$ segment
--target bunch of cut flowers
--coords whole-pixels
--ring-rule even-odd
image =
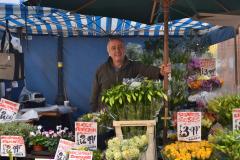
[[[208,141],[192,142],[181,142],[177,141],[177,142],[166,145],[161,152],[163,156],[164,160],[207,160],[210,158],[213,151],[213,146]]]
[[[194,75],[193,76],[189,76],[187,80],[188,85],[191,90],[201,90],[210,92],[211,91],[214,89],[219,88],[222,86],[224,82],[219,77],[215,76],[202,76],[204,75],[200,76]]]
[[[147,149],[148,141],[148,137],[145,135],[142,135],[138,136],[134,136],[133,138],[127,139],[121,139],[116,137],[108,141],[108,147],[105,154],[107,160],[138,160],[142,153]]]

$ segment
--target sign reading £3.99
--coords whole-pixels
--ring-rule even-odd
[[[76,145],[84,146],[89,148],[90,149],[97,149],[97,123],[95,122],[75,122],[75,141]]]
[[[10,101],[6,99],[4,99],[2,98],[0,102],[0,123],[9,122],[13,121],[15,119],[16,115],[18,112],[20,104]]]
[[[181,141],[201,141],[201,112],[178,112],[177,115],[177,132],[178,140]]]
[[[26,152],[24,140],[22,136],[2,136],[0,137],[1,141],[1,156],[9,156],[10,151],[11,153],[14,157],[24,157],[26,156]]]
[[[200,61],[201,75],[211,76],[215,76],[216,74],[216,59],[214,58],[201,58]]]

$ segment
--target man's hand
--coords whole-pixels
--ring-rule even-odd
[[[166,65],[162,64],[160,68],[160,72],[162,76],[163,75],[164,76],[169,74],[170,72],[171,74],[171,64],[169,63]]]

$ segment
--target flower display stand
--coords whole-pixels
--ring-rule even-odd
[[[123,136],[121,127],[125,127],[126,126],[130,127],[141,126],[146,126],[147,128],[146,135],[147,133],[148,139],[148,147],[146,152],[142,157],[141,155],[141,160],[156,160],[156,141],[155,136],[156,138],[155,132],[156,120],[137,120],[135,121],[113,121],[113,126],[115,127],[116,137],[124,139],[123,138]]]

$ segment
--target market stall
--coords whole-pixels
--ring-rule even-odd
[[[85,157],[85,159],[102,159],[103,151],[96,150],[99,136],[112,131],[112,120],[117,120],[114,125],[118,137],[108,141],[108,146],[105,156],[106,159],[138,159],[139,157],[150,160],[148,149],[156,155],[151,155],[151,159],[156,159],[159,154],[155,146],[156,140],[156,136],[161,134],[159,129],[155,126],[160,116],[158,115],[163,106],[163,101],[174,100],[177,96],[169,99],[165,93],[161,83],[142,79],[131,79],[126,81],[121,87],[112,88],[103,95],[102,100],[106,105],[106,109],[99,113],[92,113],[81,116],[75,124],[75,134],[69,132],[69,129],[58,126],[49,131],[45,130],[41,126],[37,127],[20,123],[8,123],[8,125],[2,125],[3,131],[0,135],[9,136],[23,136],[23,138],[17,137],[2,137],[2,147],[6,146],[18,140],[23,145],[24,138],[27,147],[31,148],[30,154],[55,154],[55,159],[63,159],[68,156],[71,160]],[[26,8],[17,8],[11,7],[10,12],[3,12],[8,14],[9,26],[10,32],[17,32],[16,26],[22,27],[22,32],[28,35],[33,34],[45,34],[65,36],[106,36],[110,35],[133,36],[137,35],[144,36],[158,36],[164,33],[158,30],[163,28],[162,24],[150,26],[126,20],[111,19],[104,17],[87,16],[70,13],[55,9],[48,10],[40,7],[32,8],[32,15],[26,17]],[[194,21],[190,19],[184,19],[171,22],[169,31],[170,35],[192,35],[192,28],[201,34],[219,28],[208,24]],[[189,88],[194,89],[200,89],[199,81],[201,80],[208,84],[200,86],[205,90],[210,91],[214,86],[221,87],[222,83],[216,79],[211,79],[204,77],[198,77],[189,82]],[[55,72],[57,61],[54,54],[57,47],[55,43],[55,49],[52,49],[46,53],[39,53],[38,58],[43,62],[43,66],[48,63],[53,66]],[[212,145],[204,141],[193,145],[193,147],[202,146],[202,152],[197,154],[195,157],[205,159],[210,157],[213,154]],[[195,71],[202,71],[200,74],[214,75],[214,65],[199,66],[198,62],[194,61],[192,66]],[[1,155],[10,156],[12,155],[21,157],[25,155],[23,150],[18,152],[14,144],[10,153],[5,147]],[[174,147],[170,147],[166,146],[161,153],[167,158],[176,158]],[[173,54],[171,55],[180,63],[185,58],[187,58],[183,61],[187,63],[190,57],[189,53],[195,50],[196,43],[193,48],[180,58]],[[194,133],[199,133],[201,115],[198,111],[198,119],[194,119],[197,123],[195,131],[191,130]],[[40,62],[32,57],[33,62],[26,61],[26,66],[30,68]],[[147,126],[147,131],[142,127],[137,127],[141,124],[137,122],[130,122],[134,120],[147,120],[142,124]],[[53,74],[48,74],[50,83],[56,83],[56,72],[53,79]],[[201,134],[198,136],[181,139],[182,140],[201,140]],[[33,151],[38,145],[45,147],[44,151],[39,152],[39,148]],[[150,43],[150,49],[156,49],[155,43]],[[5,100],[2,100],[0,105],[6,109]],[[239,102],[239,96],[234,96],[234,102]],[[120,129],[122,125],[132,126],[130,128]],[[28,48],[31,52],[32,42],[28,42]],[[13,12],[18,13],[23,10],[24,12],[16,15],[9,14]],[[86,40],[93,44],[92,39],[85,38],[83,42]],[[38,43],[46,39],[40,36]],[[65,64],[63,69],[72,69]],[[73,64],[73,60],[68,59],[69,61],[68,65]],[[45,41],[44,46],[50,48],[50,46]],[[39,77],[33,77],[39,84]],[[166,154],[169,148],[173,154]],[[25,60],[33,53],[24,52],[28,54]],[[240,104],[230,104],[234,108]],[[24,129],[14,130],[20,126]],[[16,106],[14,113],[20,108]],[[217,114],[216,108],[211,110]],[[226,116],[229,119],[230,110]],[[182,122],[187,117],[182,116]],[[5,26],[5,19],[1,22]],[[221,118],[215,121],[222,122]],[[41,54],[46,57],[44,58],[39,56]],[[122,137],[128,138],[122,141]],[[12,110],[13,106],[7,108]],[[124,120],[128,122],[117,122]],[[69,153],[64,151],[70,149]],[[73,41],[66,41],[68,44]],[[182,153],[187,154],[188,150]],[[70,53],[65,51],[65,55]],[[76,54],[71,57],[76,58]],[[74,144],[79,145],[74,148]],[[189,158],[189,153],[185,158]],[[72,82],[70,77],[69,84]],[[29,75],[34,73],[25,73]],[[181,134],[183,138],[186,135]],[[110,135],[105,137],[109,139]],[[4,140],[8,138],[13,140]],[[51,37],[55,42],[55,38]],[[42,52],[40,50],[34,52]],[[87,65],[85,62],[83,67]],[[164,48],[157,48],[159,50]],[[191,113],[196,110],[193,109]],[[189,150],[192,154],[193,151]]]

